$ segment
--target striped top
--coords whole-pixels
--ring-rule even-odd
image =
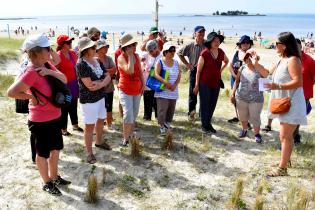
[[[158,62],[162,63],[161,69],[162,68],[167,71],[169,71],[169,77],[168,82],[173,85],[176,81],[179,75],[179,65],[177,60],[174,60],[174,63],[172,67],[167,66],[163,60],[162,57]],[[170,89],[165,88],[165,90],[160,92],[155,92],[155,95],[153,95],[157,98],[174,99],[178,99],[179,95],[178,89],[178,85],[174,91],[168,90]]]
[[[179,50],[177,54],[180,56],[187,56],[189,60],[189,63],[196,67],[198,62],[199,57],[203,49],[205,49],[205,48],[204,44],[199,44],[195,41],[184,46]]]

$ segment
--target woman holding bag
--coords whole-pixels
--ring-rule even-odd
[[[265,85],[265,87],[271,90],[271,93],[268,108],[268,118],[271,119],[278,118],[280,122],[280,132],[279,136],[281,143],[281,159],[278,168],[266,174],[271,177],[282,176],[286,176],[288,175],[287,171],[288,163],[290,159],[293,147],[293,134],[298,124],[299,125],[307,125],[306,112],[306,108],[302,86],[303,83],[301,67],[301,55],[297,45],[297,43],[293,34],[289,32],[283,32],[278,35],[278,40],[276,43],[276,49],[281,58],[277,66],[273,68],[272,82]],[[262,70],[262,66],[256,62],[255,67]],[[288,110],[281,109],[279,105],[283,105]],[[277,103],[280,100],[284,102]]]

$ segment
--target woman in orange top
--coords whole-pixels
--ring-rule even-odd
[[[120,76],[118,85],[119,91],[120,102],[122,106],[123,110],[123,140],[122,145],[127,147],[128,143],[128,139],[134,131],[135,123],[139,110],[141,95],[143,93],[145,82],[144,84],[143,76],[141,72],[141,68],[139,56],[135,53],[137,44],[137,41],[129,33],[120,38],[121,48],[121,54],[118,58],[118,68]]]

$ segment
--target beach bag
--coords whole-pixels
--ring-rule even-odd
[[[71,91],[70,90],[63,82],[56,78],[52,76],[48,75],[44,76],[46,77],[51,88],[52,94],[50,98],[38,90],[34,88],[34,92],[37,93],[42,96],[47,100],[53,105],[58,108],[65,108],[69,106],[70,106],[72,99]],[[45,63],[45,67],[51,69],[49,63]]]
[[[165,90],[165,85],[158,80],[154,77],[155,73],[155,70],[153,65],[150,70],[150,72],[148,78],[146,82],[146,86],[152,90],[156,92],[163,92],[161,91]],[[161,68],[160,75],[164,80],[168,81],[169,77],[169,71],[165,69],[163,65],[161,59],[160,62]]]
[[[291,105],[291,98],[289,97],[284,98],[272,99],[270,105],[270,112],[273,114],[284,114],[288,112],[289,112]]]

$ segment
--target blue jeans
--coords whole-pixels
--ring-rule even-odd
[[[199,87],[200,105],[200,110],[202,127],[207,130],[209,129],[214,111],[216,107],[217,102],[220,90],[220,88],[210,88],[206,85],[202,84],[201,83]]]

